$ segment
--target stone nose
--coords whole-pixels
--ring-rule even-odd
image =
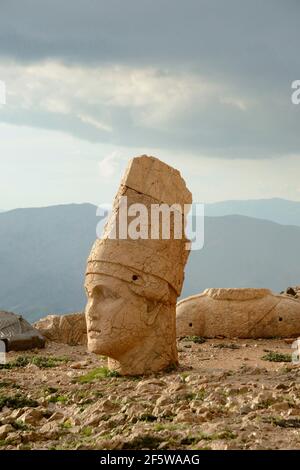
[[[99,319],[99,313],[97,310],[97,302],[95,298],[90,298],[87,304],[85,312],[86,313],[87,321],[91,322],[91,321]]]

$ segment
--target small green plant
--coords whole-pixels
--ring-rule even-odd
[[[199,436],[187,436],[182,439],[181,438],[180,444],[183,445],[191,445],[199,441]]]
[[[186,400],[191,401],[193,400],[198,401],[202,401],[204,400],[206,396],[206,392],[205,389],[201,389],[197,392],[193,393],[189,393],[185,396]]]
[[[72,426],[71,422],[69,421],[71,420],[67,420],[65,421],[61,424],[61,428],[64,429],[70,429]]]
[[[227,440],[234,439],[237,437],[236,433],[228,429],[226,429],[217,434],[217,438],[219,439],[223,439]]]
[[[149,422],[155,422],[157,419],[157,417],[151,414],[142,414],[139,418],[140,421]]]
[[[41,356],[19,356],[14,360],[5,364],[0,364],[0,369],[11,369],[25,367],[29,364],[33,364],[41,368],[47,368],[54,367],[58,366],[61,362],[65,362],[69,360],[63,357]]]
[[[186,336],[182,338],[180,338],[184,341],[189,341],[197,344],[201,344],[207,341],[206,340],[206,339],[200,336]]]
[[[158,447],[161,443],[163,439],[157,436],[151,435],[152,434],[147,434],[145,435],[136,437],[130,441],[123,444],[123,449],[127,450],[152,449],[157,449]]]
[[[172,412],[168,411],[169,412],[165,412],[163,416],[165,420],[170,421],[168,422],[174,421],[172,420],[176,417],[175,416]]]
[[[172,431],[184,430],[185,428],[185,424],[183,423],[176,423],[176,424],[166,422],[168,423],[158,423],[154,425],[154,430],[158,432],[165,430]]]
[[[28,407],[36,407],[38,406],[38,402],[32,399],[30,399],[25,396],[20,394],[17,394],[13,396],[0,396],[0,412],[4,406],[15,409],[19,408]]]
[[[28,425],[27,425],[23,422],[20,420],[15,420],[12,424],[12,426],[15,428],[13,429],[25,431],[29,429]]]
[[[57,394],[53,395],[49,398],[49,403],[57,403],[66,404],[68,400],[68,397],[64,395],[60,395]]]
[[[181,442],[181,444],[188,445],[190,445],[200,441],[201,440],[209,441],[218,440],[224,439],[225,440],[235,439],[237,436],[234,432],[228,429],[226,429],[218,433],[215,433],[209,434],[202,432],[200,434],[193,436],[189,436],[185,438]]]
[[[284,428],[294,428],[299,429],[300,427],[300,418],[288,418],[288,419],[276,417],[271,417],[270,420],[274,425]]]
[[[274,352],[270,351],[270,352],[263,356],[262,357],[261,359],[266,361],[275,362],[291,362],[292,360],[291,354],[286,354]]]
[[[44,393],[47,394],[51,394],[56,393],[58,392],[58,388],[49,386],[50,387],[45,387],[44,389]]]
[[[48,368],[55,367],[59,365],[64,362],[68,362],[69,359],[65,357],[37,356],[33,356],[29,363],[31,363],[39,367],[40,368]]]
[[[156,423],[153,429],[157,432],[164,431],[166,429],[171,431],[175,431],[177,428],[178,427],[174,424],[170,423],[158,423],[157,425]]]
[[[224,349],[232,349],[230,350],[240,349],[240,346],[238,344],[232,343],[221,343],[213,345],[213,348]]]
[[[116,371],[111,371],[106,367],[100,367],[95,369],[94,369],[89,372],[88,373],[77,378],[76,381],[80,383],[89,383],[95,380],[101,380],[105,378],[118,377],[121,375]]]
[[[81,432],[85,437],[90,437],[93,431],[92,427],[91,427],[87,426],[89,427],[84,427]]]
[[[176,363],[172,363],[168,365],[166,369],[164,369],[164,372],[167,373],[171,373],[177,369],[178,368],[178,364]]]
[[[0,388],[5,388],[10,386],[11,384],[11,383],[7,381],[4,381],[0,382]]]
[[[270,400],[267,399],[262,401],[258,404],[257,408],[260,409],[264,409],[269,407],[274,403],[272,402],[274,401]]]
[[[27,443],[26,444],[24,443],[22,444],[20,444],[19,449],[20,450],[31,450],[32,448],[31,444]]]
[[[201,432],[198,437],[198,440],[202,440],[211,441],[217,438],[215,434],[209,434],[202,432]]]
[[[189,378],[189,373],[187,372],[183,372],[180,374],[180,378],[181,382],[186,383],[188,376]]]
[[[164,424],[159,423],[155,425],[154,430],[158,432],[159,432],[165,429],[166,428]]]

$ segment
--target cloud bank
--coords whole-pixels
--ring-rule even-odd
[[[300,59],[297,49],[300,27],[300,3],[296,0],[269,0],[261,1],[221,0],[162,0],[155,2],[148,0],[75,0],[42,0],[3,0],[1,4],[0,27],[0,80],[5,81],[7,89],[7,105],[0,108],[0,122],[10,124],[62,131],[85,141],[127,147],[152,147],[190,153],[197,156],[231,159],[262,159],[298,155],[300,143],[300,107],[291,103],[291,83],[300,77]]]

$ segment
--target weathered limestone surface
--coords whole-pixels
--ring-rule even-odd
[[[34,326],[42,333],[44,337],[51,341],[73,345],[81,344],[83,345],[87,343],[87,332],[86,321],[84,313],[71,313],[73,314],[60,315],[49,315],[42,319],[36,322]]]
[[[274,294],[268,289],[214,289],[206,289],[203,293],[189,297],[178,302],[176,314],[177,333],[178,337],[193,335],[208,337],[222,336],[227,337],[254,338],[287,337],[300,336],[300,301],[285,295]]]
[[[112,215],[106,225],[102,238],[95,242],[88,260],[85,285],[88,297],[86,312],[88,339],[88,349],[92,352],[109,356],[108,366],[124,375],[133,375],[146,374],[161,370],[178,363],[176,344],[176,327],[175,322],[176,300],[181,291],[184,278],[184,269],[189,253],[188,244],[183,231],[180,239],[174,239],[173,219],[176,218],[185,224],[184,204],[191,204],[192,198],[179,172],[156,158],[143,155],[132,160],[128,166],[114,201]],[[123,196],[127,196],[127,207],[131,209],[133,204],[141,204],[148,214],[147,223],[139,227],[140,231],[149,228],[147,232],[148,237],[127,238],[120,234],[119,217],[124,213]],[[151,223],[150,216],[153,205],[161,204],[176,205],[172,214],[170,238],[165,240],[162,236],[162,222],[159,222],[157,239],[149,238],[154,227]],[[126,222],[129,226],[135,221],[138,214],[126,212]],[[115,231],[117,239],[112,239],[111,235]]]

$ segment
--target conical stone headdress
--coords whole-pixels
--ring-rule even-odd
[[[184,268],[189,254],[188,241],[184,234],[187,213],[184,206],[192,204],[192,196],[179,172],[173,168],[154,157],[144,155],[135,158],[130,161],[121,182],[119,190],[114,201],[112,214],[105,227],[102,238],[95,241],[88,260],[86,274],[104,274],[118,278],[128,282],[134,280],[138,286],[139,276],[146,277],[150,284],[154,279],[166,281],[174,290],[178,296],[181,292],[184,278]],[[120,235],[124,231],[124,227],[120,227],[120,220],[124,221],[124,199],[128,210],[134,204],[141,204],[146,209],[148,216],[148,238],[141,238],[133,239],[127,236],[127,228],[136,216],[126,213],[126,234]],[[158,239],[150,239],[153,222],[151,216],[153,207],[162,204],[173,206],[173,211],[170,211],[170,239],[163,239],[162,217],[159,218]],[[174,219],[181,219],[182,227],[181,235],[176,237],[174,231]],[[114,240],[112,237],[112,233],[116,234]]]

